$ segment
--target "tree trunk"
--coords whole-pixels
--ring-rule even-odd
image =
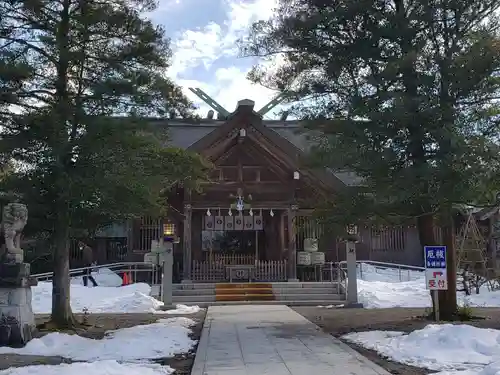
[[[417,218],[417,226],[419,234],[419,238],[422,250],[421,256],[424,257],[424,253],[423,246],[432,246],[436,244],[434,232],[434,218],[433,214],[425,214]]]
[[[421,247],[421,253],[422,259],[424,256],[424,246],[431,246],[436,245],[434,230],[434,218],[433,214],[425,214],[417,218],[417,226],[419,234],[419,239]],[[435,302],[432,296],[432,290],[431,293],[431,299],[434,312],[434,307]]]
[[[51,320],[52,324],[59,328],[69,328],[74,327],[76,322],[70,306],[70,296],[69,251],[69,220],[62,220],[68,216],[61,212],[58,212],[59,218],[54,233],[54,272],[53,279],[52,302]]]
[[[447,268],[448,290],[439,292],[440,316],[441,320],[453,320],[456,314],[457,308],[456,286],[457,282],[457,274],[455,244],[454,228],[453,217],[451,216],[446,218],[446,222],[443,228],[443,241],[447,248]]]

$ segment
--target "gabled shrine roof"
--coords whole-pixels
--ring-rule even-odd
[[[167,127],[171,145],[177,147],[186,149],[226,123],[226,120],[206,119],[201,119],[197,121],[189,120],[168,120],[162,119],[152,121],[158,121],[158,125],[163,125]],[[262,120],[262,125],[276,133],[301,151],[306,152],[311,144],[307,134],[300,131],[301,127],[299,121],[293,120]],[[346,186],[356,186],[361,183],[361,179],[352,172],[335,172],[330,170],[331,173]]]
[[[173,120],[159,120],[168,127],[171,144],[176,147],[187,148],[225,123],[227,121],[219,120],[215,120],[203,119],[198,122],[192,122]],[[298,121],[263,120],[263,125],[272,130],[301,150],[306,152],[309,142],[305,134],[299,134],[300,126]]]

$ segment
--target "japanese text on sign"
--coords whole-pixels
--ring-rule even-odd
[[[425,246],[424,249],[425,274],[426,278],[426,285],[427,289],[434,290],[448,290],[447,279],[446,256],[446,246]]]
[[[425,264],[426,268],[446,268],[446,246],[427,246],[423,249],[425,250]]]
[[[431,268],[425,270],[426,281],[426,285],[427,289],[432,290],[448,290],[447,277],[447,269],[441,269]]]
[[[428,281],[428,289],[435,290],[445,290],[447,289],[446,285],[446,281],[442,279],[431,279],[429,280]]]

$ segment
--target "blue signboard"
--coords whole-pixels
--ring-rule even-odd
[[[442,269],[446,268],[446,246],[424,246],[425,268],[432,268],[436,269],[438,268]]]

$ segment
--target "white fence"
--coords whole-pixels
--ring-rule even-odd
[[[229,280],[229,274],[227,268],[228,265],[207,261],[193,261],[191,280],[197,282],[220,282]],[[286,259],[281,261],[257,261],[251,266],[255,265],[253,277],[255,281],[266,281],[270,282],[287,281],[287,263]]]

